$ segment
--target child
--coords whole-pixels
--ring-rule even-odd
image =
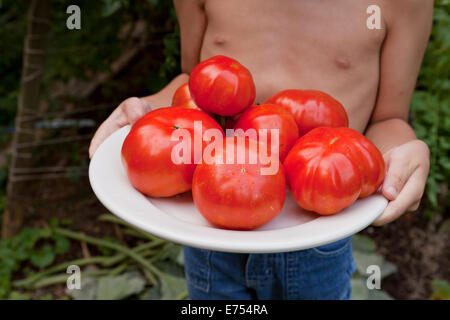
[[[344,105],[350,120],[350,127],[363,133],[374,142],[383,154],[388,168],[381,192],[390,202],[374,225],[381,225],[391,222],[405,212],[417,209],[423,192],[429,168],[429,149],[425,143],[417,139],[407,122],[410,102],[432,23],[433,0],[320,0],[175,0],[181,35],[182,74],[173,79],[163,90],[147,97],[126,99],[99,128],[91,143],[90,156],[106,137],[119,128],[136,120],[149,110],[168,105],[176,88],[188,81],[189,73],[200,61],[219,54],[235,58],[250,70],[254,78],[257,90],[256,102],[263,102],[271,95],[281,90],[291,88],[322,90],[332,95]],[[190,299],[350,299],[350,280],[355,268],[349,238],[331,244],[307,250],[275,254],[232,254],[185,247],[185,265]],[[367,8],[375,4],[379,10],[380,28],[369,28],[367,21],[371,16]]]

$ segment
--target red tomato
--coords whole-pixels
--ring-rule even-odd
[[[224,116],[235,115],[248,107],[254,102],[256,91],[252,76],[248,69],[235,60],[224,56],[216,56],[202,62],[196,66],[190,74],[189,83],[189,88],[192,96],[195,102],[202,110]]]
[[[290,111],[294,117],[297,123],[300,137],[302,136],[311,130],[318,127],[348,127],[348,117],[343,105],[329,95],[323,92],[315,90],[300,90],[292,89],[282,91],[269,98],[265,103],[277,104],[284,107]]]
[[[192,98],[189,89],[188,83],[186,83],[182,85],[175,91],[172,101],[172,106],[180,106],[186,108],[201,110],[195,103]]]
[[[340,147],[343,153],[346,152],[347,156],[352,159],[354,163],[356,163],[360,171],[362,180],[362,185],[361,192],[359,197],[362,198],[369,196],[376,191],[384,180],[385,172],[385,164],[383,156],[375,145],[367,138],[355,130],[348,128],[340,128],[339,131],[340,139],[344,141]]]
[[[190,134],[192,149],[194,145],[194,139],[200,139],[203,151],[206,144],[203,140],[203,133],[210,128],[218,129],[223,135],[223,131],[216,121],[202,111],[177,107],[168,107],[154,110],[148,113],[138,120],[132,127],[122,146],[122,161],[131,184],[143,194],[154,197],[169,197],[187,191],[191,189],[192,179],[196,164],[194,162],[194,152],[191,148],[191,163],[185,163],[175,164],[172,158],[172,150],[180,141],[171,141],[172,133],[179,129],[186,129]],[[201,130],[194,131],[194,121],[201,121]]]
[[[380,152],[370,141],[357,131],[349,128],[330,128],[323,127],[314,129],[299,139],[289,153],[284,162],[288,184],[293,196],[300,207],[325,215],[334,214],[349,206],[359,197],[365,197],[376,191],[383,181],[385,173],[385,166],[383,158]]]
[[[233,129],[236,123],[240,117],[247,109],[245,109],[245,110],[237,114],[232,116],[226,117],[225,126],[226,129]],[[252,107],[257,105],[254,104],[249,107],[249,108],[253,108]]]
[[[217,152],[216,157],[223,160],[223,164],[209,163],[204,162],[198,165],[194,173],[192,188],[193,198],[196,206],[202,215],[211,223],[219,227],[228,229],[249,230],[259,227],[273,219],[281,210],[284,203],[286,189],[284,171],[280,163],[273,175],[261,175],[261,169],[270,165],[263,165],[258,156],[258,142],[250,143],[248,137],[230,137],[225,140],[222,150]],[[255,164],[249,161],[242,161],[246,164],[238,164],[237,157],[240,152],[245,152],[247,159],[253,156],[258,159]],[[234,149],[233,153],[224,146],[228,143],[232,143]],[[235,161],[231,164],[226,162],[227,153]]]
[[[261,139],[258,129],[268,129],[267,137],[267,141],[259,141],[267,144],[270,151],[271,139],[271,133],[270,129],[278,129],[279,139],[279,144],[276,149],[281,161],[283,161],[290,149],[298,138],[299,137],[297,125],[289,111],[277,105],[269,104],[262,104],[262,105],[251,107],[245,111],[240,117],[234,127],[234,129],[241,129],[245,131],[252,128],[256,130],[258,139]]]

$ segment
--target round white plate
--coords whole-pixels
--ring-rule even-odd
[[[201,248],[220,251],[246,253],[266,253],[291,251],[305,249],[318,246],[336,241],[356,233],[368,226],[381,214],[387,204],[387,200],[381,195],[377,194],[358,200],[351,206],[333,216],[322,216],[300,209],[288,192],[283,209],[276,218],[260,228],[250,231],[236,231],[217,228],[208,223],[197,210],[192,200],[191,193],[186,193],[170,198],[151,198],[145,196],[132,187],[128,179],[121,162],[121,146],[131,127],[127,126],[111,135],[98,149],[91,160],[89,170],[90,183],[96,195],[106,208],[119,217],[140,229],[162,238],[185,245]]]

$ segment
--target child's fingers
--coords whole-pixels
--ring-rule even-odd
[[[120,108],[117,108],[100,126],[97,130],[92,139],[90,145],[89,150],[89,154],[90,158],[91,158],[101,143],[110,135],[121,127],[120,124],[125,122],[125,116]]]
[[[389,200],[395,200],[398,196],[402,190],[405,184],[408,180],[414,169],[415,168],[410,168],[409,160],[405,157],[396,157],[394,152],[392,153],[387,163],[387,170],[385,179],[382,186],[382,192],[385,197]]]
[[[121,125],[123,126],[127,124],[132,124],[135,122],[145,114],[148,110],[148,105],[145,101],[145,100],[137,98],[138,97],[133,97],[125,100],[121,105],[124,112],[126,116],[126,123]]]
[[[413,173],[408,180],[401,191],[398,195],[396,199],[390,202],[382,214],[372,225],[380,226],[388,223],[396,219],[400,216],[405,212],[409,210],[414,210],[414,206],[417,209],[424,191],[424,189],[426,178],[426,173],[422,172],[425,170],[417,169]]]
[[[128,124],[132,124],[146,113],[150,109],[147,103],[143,99],[135,98],[130,98],[123,101],[104,122],[99,127],[91,141],[89,149],[89,154],[90,158],[91,158],[99,146],[106,138],[119,129]]]
[[[419,207],[421,201],[419,201],[421,200],[417,201],[409,207],[407,211],[416,211]]]

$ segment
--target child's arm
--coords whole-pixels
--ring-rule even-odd
[[[133,123],[146,113],[153,109],[166,106],[170,106],[173,95],[177,88],[188,81],[189,74],[194,67],[199,63],[201,46],[206,25],[206,19],[203,7],[203,0],[175,0],[174,2],[180,27],[181,39],[182,74],[176,77],[160,91],[156,93],[142,98],[132,97],[123,101],[99,127],[92,140],[89,149],[89,154],[91,158],[99,145],[111,134],[125,125]]]
[[[372,117],[365,135],[374,142],[383,154],[387,167],[386,177],[382,187],[382,192],[385,197],[391,200],[382,215],[375,221],[374,225],[381,225],[391,222],[407,211],[412,211],[418,208],[424,189],[429,169],[429,150],[426,144],[418,139],[407,122],[411,99],[420,66],[426,46],[432,24],[433,8],[433,0],[396,0],[388,3],[384,13],[387,26],[387,34],[381,51],[380,68],[380,82],[377,101]]]

